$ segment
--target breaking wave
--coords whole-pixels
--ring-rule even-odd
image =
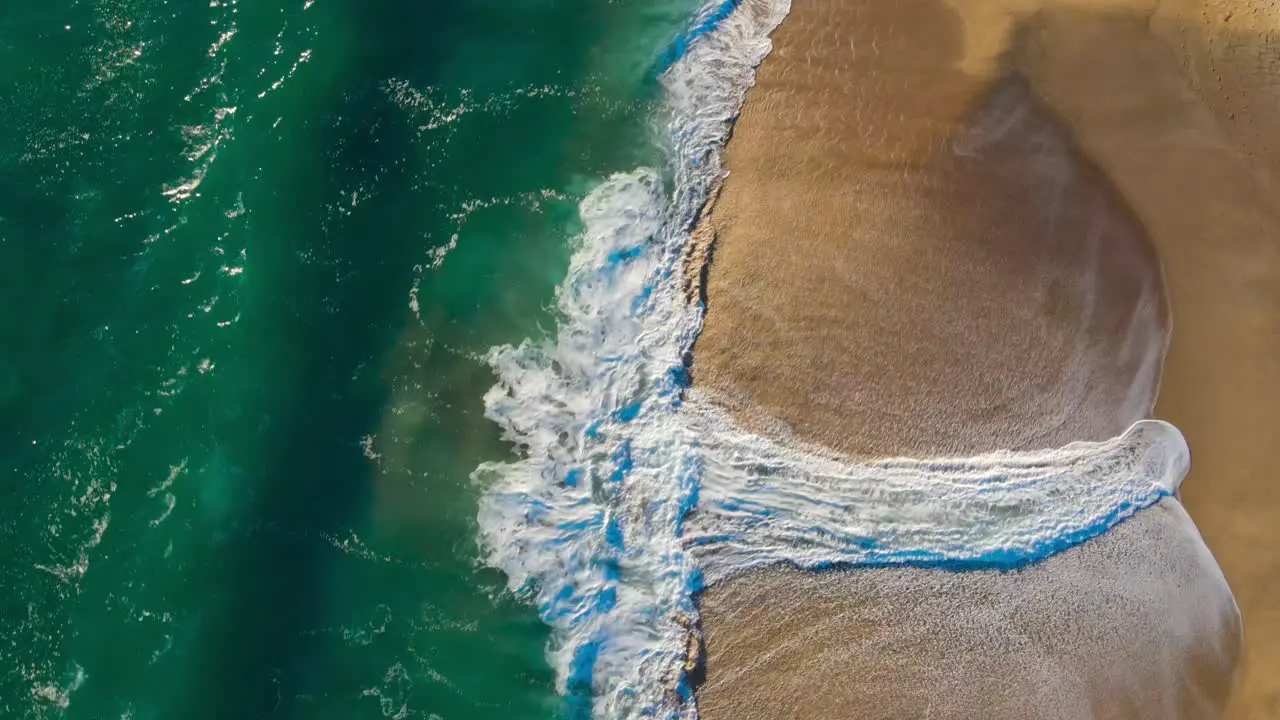
[[[1180,432],[1164,422],[1141,421],[1119,438],[1040,452],[999,452],[971,458],[886,461],[861,465],[747,434],[689,389],[687,357],[702,324],[703,308],[686,297],[682,260],[693,224],[723,171],[719,154],[758,65],[770,49],[769,35],[789,11],[789,0],[768,3],[714,3],[700,13],[684,46],[664,75],[670,168],[642,168],[606,179],[580,205],[584,231],[575,239],[569,271],[556,296],[560,321],[554,338],[491,349],[488,358],[499,381],[485,396],[486,414],[519,449],[519,460],[481,465],[474,476],[484,489],[477,520],[487,563],[507,573],[511,589],[531,599],[554,632],[550,659],[575,716],[696,718],[689,676],[698,641],[694,595],[708,584],[753,567],[783,563],[812,568],[836,565],[923,565],[952,568],[1015,567],[1079,544],[1175,491],[1187,469],[1188,454]]]

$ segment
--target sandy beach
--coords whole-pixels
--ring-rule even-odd
[[[1182,532],[1185,510],[1168,500],[1095,540],[1020,573],[964,573],[911,569],[880,569],[841,573],[813,573],[782,569],[740,578],[705,598],[708,675],[698,703],[702,717],[765,720],[780,718],[850,718],[884,720],[939,718],[1002,720],[1103,718],[1116,720],[1214,717],[1225,698],[1230,677],[1220,670],[1234,659],[1238,626],[1234,609],[1221,604],[1221,576],[1202,543]],[[1185,581],[1179,593],[1169,593],[1171,577]],[[1135,554],[1134,547],[1154,550],[1148,555]]]
[[[698,233],[712,248],[704,285],[709,314],[694,355],[694,385],[759,433],[822,445],[851,457],[918,456],[1046,447],[1116,435],[1135,419],[1156,415],[1183,429],[1194,457],[1183,498],[1213,557],[1176,501],[1166,501],[1100,538],[1019,573],[954,575],[936,571],[766,572],[712,587],[702,599],[708,663],[698,705],[705,718],[1022,717],[1217,717],[1239,656],[1239,616],[1216,565],[1234,590],[1247,629],[1243,665],[1226,714],[1233,718],[1280,718],[1280,527],[1280,492],[1270,480],[1264,455],[1280,434],[1280,96],[1280,8],[1263,2],[979,0],[794,0],[725,151],[729,177]]]

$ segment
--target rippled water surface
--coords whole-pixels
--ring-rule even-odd
[[[453,2],[54,0],[5,4],[0,11],[0,441],[4,478],[0,522],[0,718],[546,718],[568,713],[545,653],[549,632],[534,608],[505,592],[505,577],[479,563],[474,467],[511,454],[483,413],[482,395],[495,381],[485,353],[552,327],[553,288],[565,276],[581,198],[611,173],[658,162],[655,77],[664,49],[693,18],[694,3],[457,0]]]

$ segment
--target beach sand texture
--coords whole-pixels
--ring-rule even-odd
[[[1220,572],[1198,537],[1184,531],[1188,521],[1180,504],[1167,500],[1089,543],[1052,557],[1032,570],[1016,573],[883,569],[838,573],[780,569],[747,576],[707,594],[703,607],[709,672],[698,701],[704,719],[770,720],[792,718],[1052,720],[1215,717],[1228,690],[1230,674],[1221,671],[1235,660],[1238,618],[1233,607],[1221,603],[1224,587]],[[1184,581],[1178,592],[1170,594],[1170,577]],[[1134,552],[1135,547],[1154,549],[1147,556]]]
[[[715,239],[704,289],[709,313],[694,358],[694,384],[758,432],[821,444],[854,457],[972,453],[999,447],[1033,448],[1107,437],[1154,410],[1186,433],[1194,458],[1184,497],[1236,593],[1248,628],[1244,669],[1228,713],[1235,718],[1280,718],[1280,496],[1265,456],[1280,434],[1280,81],[1280,5],[1265,2],[953,0],[795,0],[744,108],[725,156],[730,175],[699,234]],[[808,574],[778,570],[714,586],[702,600],[709,663],[698,703],[705,718],[858,717],[1212,717],[1231,674],[1238,637],[1234,604],[1179,505],[1169,500],[1100,538],[1017,574],[960,575],[916,570]],[[1012,715],[990,714],[979,697],[940,690],[967,684],[1007,698]],[[1007,596],[1039,612],[1009,621],[983,599]],[[897,694],[872,679],[908,669]],[[965,630],[953,637],[926,632],[942,618]],[[1163,380],[1159,371],[1170,327],[1175,317]],[[1036,645],[1038,656],[1012,651],[1020,643]],[[1126,682],[1104,681],[1099,666]]]

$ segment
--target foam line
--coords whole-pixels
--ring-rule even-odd
[[[670,165],[666,172],[644,167],[608,178],[581,203],[584,231],[575,241],[568,274],[556,297],[560,319],[555,337],[492,349],[488,358],[500,381],[485,397],[486,413],[521,450],[518,461],[482,465],[473,475],[485,488],[477,521],[487,563],[506,572],[511,588],[529,598],[554,631],[549,657],[571,709],[587,708],[599,718],[696,717],[685,666],[696,609],[691,597],[702,585],[701,571],[691,563],[680,538],[684,519],[695,503],[700,465],[681,432],[681,398],[688,380],[683,358],[701,327],[702,308],[685,302],[680,264],[689,231],[713,183],[724,175],[719,154],[760,62],[770,50],[768,36],[789,10],[789,0],[778,0],[719,17],[714,33],[705,21],[717,16],[718,3],[697,14],[703,36],[661,77],[668,108],[665,118]]]
[[[968,458],[910,459],[854,464],[798,451],[733,429],[723,417],[709,423],[692,423],[706,468],[700,480],[699,503],[684,532],[685,543],[710,584],[744,571],[773,564],[787,564],[803,568],[890,566],[939,567],[957,571],[980,569],[1010,570],[1038,561],[1098,535],[1177,490],[1189,467],[1189,453],[1181,433],[1167,422],[1149,420],[1138,422],[1119,437],[1100,443],[1074,443],[1059,449],[1030,452],[996,452]]]

